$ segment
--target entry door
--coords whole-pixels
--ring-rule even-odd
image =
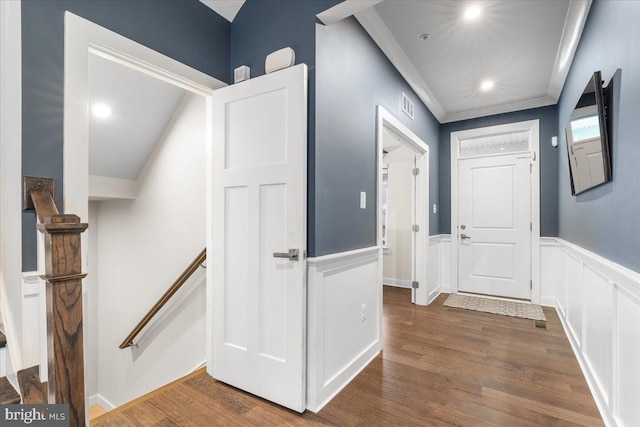
[[[212,246],[209,254],[213,291],[211,309],[213,344],[212,359],[208,364],[209,373],[218,380],[299,412],[305,410],[306,328],[306,176],[307,154],[307,66],[300,65],[214,91],[213,100],[214,130],[212,159],[213,165]]]
[[[523,299],[531,299],[530,241],[531,237],[530,220],[531,193],[530,184],[530,157],[528,153],[510,155],[502,155],[460,160],[459,165],[459,220],[458,225],[459,241],[459,291]]]

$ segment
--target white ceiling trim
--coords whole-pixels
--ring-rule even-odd
[[[360,11],[354,15],[359,22],[389,59],[422,101],[437,119],[442,122],[446,114],[444,110],[424,81],[413,63],[406,54],[380,16],[372,6],[371,8]]]
[[[330,25],[343,19],[346,18],[373,6],[383,1],[384,0],[346,0],[315,16],[325,25]]]
[[[210,8],[230,22],[232,22],[239,11],[245,2],[245,0],[199,0],[204,4]]]
[[[523,110],[547,106],[556,104],[558,100],[548,97],[539,98],[526,100],[505,104],[473,110],[455,113],[445,114],[440,122],[441,123],[446,123],[494,115]]]
[[[585,24],[592,2],[592,0],[571,0],[568,10],[554,67],[549,86],[548,97],[557,101],[560,96],[576,51],[579,39]]]
[[[570,68],[588,13],[592,0],[571,0],[564,27],[549,87],[548,96],[541,98],[530,99],[486,108],[447,114],[428,86],[380,16],[373,7],[359,12],[354,15],[419,97],[440,123],[445,123],[545,106],[557,103]]]

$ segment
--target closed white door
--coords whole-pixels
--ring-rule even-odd
[[[211,358],[208,362],[208,371],[216,379],[299,412],[305,410],[306,328],[306,179],[307,151],[307,66],[302,64],[294,67],[215,91],[213,98],[214,127],[213,132],[213,170],[212,243],[208,255],[212,278],[211,329],[213,338]]]
[[[530,155],[521,153],[510,155],[501,155],[459,160],[459,216],[458,220],[459,246],[459,291],[530,300],[531,296],[531,255],[530,251],[531,223]]]

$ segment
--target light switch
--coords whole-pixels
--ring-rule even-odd
[[[435,204],[433,204],[433,214],[436,214],[437,212],[437,205]]]
[[[366,209],[366,192],[360,192],[360,208],[362,209]]]

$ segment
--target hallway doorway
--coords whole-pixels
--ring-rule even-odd
[[[426,280],[427,244],[429,229],[428,207],[429,201],[429,150],[426,144],[396,118],[382,107],[378,106],[377,140],[378,148],[378,232],[377,241],[383,252],[382,274],[383,284],[411,289],[411,302],[421,305],[427,305],[428,295]]]

